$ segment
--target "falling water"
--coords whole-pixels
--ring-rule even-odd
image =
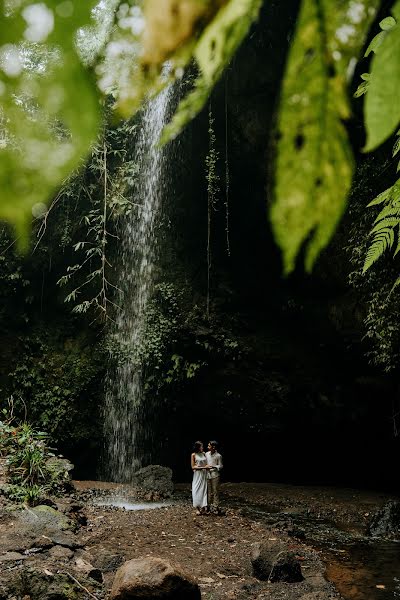
[[[138,171],[133,198],[133,209],[125,228],[120,234],[120,258],[119,297],[116,302],[120,307],[112,336],[119,355],[118,366],[107,375],[105,414],[106,463],[107,477],[113,481],[129,482],[133,472],[148,462],[144,453],[144,440],[150,434],[146,429],[143,401],[142,352],[145,334],[146,312],[153,293],[157,254],[158,238],[156,229],[159,222],[163,194],[166,187],[166,172],[168,157],[168,146],[161,148],[157,145],[168,116],[173,87],[169,86],[154,99],[148,102],[143,111],[135,152],[135,161]]]

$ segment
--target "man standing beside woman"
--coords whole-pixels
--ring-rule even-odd
[[[218,443],[214,440],[208,443],[208,450],[206,453],[207,464],[210,468],[207,472],[208,504],[209,509],[217,514],[219,513],[219,494],[220,472],[223,467],[222,458],[221,454],[218,451]]]
[[[222,466],[222,457],[217,450],[217,442],[211,440],[208,445],[208,452],[204,454],[204,447],[202,441],[197,441],[194,445],[194,451],[191,456],[191,466],[193,471],[192,490],[193,506],[196,510],[197,515],[205,514],[209,510],[218,514],[219,510],[219,477]]]

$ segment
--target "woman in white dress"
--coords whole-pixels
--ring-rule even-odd
[[[196,510],[197,515],[203,514],[206,510],[207,506],[207,471],[209,468],[204,450],[203,444],[200,440],[194,443],[194,451],[191,455],[191,466],[193,471],[192,490],[193,506]]]

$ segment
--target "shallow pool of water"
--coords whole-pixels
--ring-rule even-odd
[[[129,511],[148,510],[170,507],[172,503],[162,502],[141,502],[143,503],[129,501],[129,499],[112,497],[113,498],[104,499],[95,503],[98,506],[105,506],[109,507],[122,508]]]

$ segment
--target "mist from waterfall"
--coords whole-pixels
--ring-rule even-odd
[[[158,144],[161,132],[166,123],[173,94],[173,86],[168,86],[156,98],[149,101],[142,112],[135,148],[135,160],[138,170],[132,196],[132,211],[119,235],[119,277],[117,283],[119,290],[116,301],[119,308],[111,337],[119,355],[117,366],[109,370],[106,380],[106,396],[104,416],[106,476],[109,480],[128,483],[133,472],[148,462],[151,457],[144,454],[151,441],[151,432],[146,425],[146,416],[143,404],[143,375],[142,350],[145,339],[146,313],[154,290],[159,238],[157,232],[164,192],[168,189],[167,180],[168,146],[160,148]]]

